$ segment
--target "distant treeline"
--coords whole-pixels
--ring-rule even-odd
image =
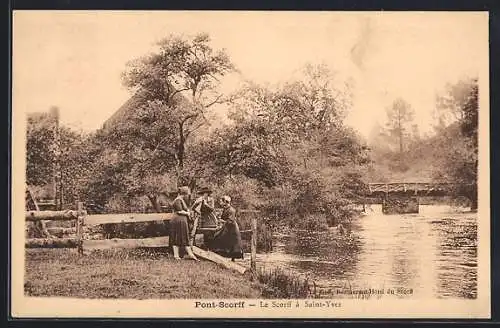
[[[370,137],[370,155],[372,162],[369,172],[370,180],[378,182],[409,181],[431,182],[431,181],[455,183],[459,187],[452,191],[458,202],[462,203],[466,197],[469,206],[473,209],[477,208],[478,133],[478,79],[470,78],[447,85],[445,94],[439,96],[436,100],[435,120],[433,124],[433,132],[426,135],[421,135],[413,120],[414,112],[409,104],[400,99],[387,109],[388,113],[388,123],[386,127],[376,126],[373,130]]]
[[[212,49],[209,35],[201,34],[191,38],[171,36],[159,42],[159,51],[129,63],[123,74],[123,84],[131,89],[133,101],[129,102],[103,128],[91,133],[85,133],[54,124],[48,114],[33,115],[28,121],[27,152],[27,182],[37,196],[49,198],[55,182],[61,195],[61,207],[72,208],[78,199],[107,212],[162,211],[169,205],[178,185],[189,185],[194,191],[201,186],[210,185],[215,191],[215,197],[230,194],[236,207],[259,209],[268,227],[288,226],[320,229],[350,220],[359,211],[356,205],[367,195],[367,183],[391,178],[395,172],[411,172],[417,164],[426,163],[446,178],[456,181],[474,181],[477,163],[477,145],[472,142],[477,132],[477,91],[475,108],[469,97],[458,99],[450,92],[453,102],[442,105],[443,110],[457,110],[457,119],[442,123],[433,137],[408,140],[401,124],[392,126],[381,145],[370,147],[355,131],[344,124],[344,120],[352,105],[352,85],[336,79],[334,70],[323,65],[304,67],[302,77],[277,86],[264,86],[249,82],[234,94],[221,93],[219,79],[236,70],[230,58],[223,50]],[[227,122],[215,116],[213,108],[224,105],[228,112]],[[395,137],[406,138],[397,141],[396,149],[384,147]],[[477,80],[468,81],[467,87],[477,90]],[[406,104],[399,100],[394,107],[403,108]],[[471,166],[475,155],[476,164]],[[468,195],[474,199],[472,190]]]

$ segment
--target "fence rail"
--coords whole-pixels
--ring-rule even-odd
[[[26,240],[25,245],[26,248],[78,248],[78,238],[31,238]]]
[[[140,213],[129,213],[127,214],[98,214],[86,215],[84,218],[84,224],[88,226],[89,225],[96,225],[118,223],[133,223],[144,222],[161,221],[168,220],[172,219],[173,215],[172,213],[146,213],[148,214]]]
[[[61,221],[76,220],[78,217],[78,211],[68,210],[66,211],[27,211],[25,217],[26,221],[42,221],[46,220],[55,221]]]
[[[169,236],[145,238],[129,239],[121,239],[117,238],[96,240],[83,238],[83,227],[110,224],[133,223],[168,221],[174,217],[173,213],[146,213],[98,214],[88,214],[83,209],[83,203],[78,202],[76,211],[72,210],[58,211],[27,211],[25,216],[26,222],[47,221],[65,221],[76,220],[75,228],[50,227],[50,231],[54,233],[76,233],[76,237],[72,238],[34,238],[26,239],[25,248],[77,248],[80,255],[85,250],[123,248],[156,247],[166,247],[169,243]],[[239,264],[233,263],[214,253],[193,246],[193,250],[196,255],[222,265],[229,269],[243,273],[247,270]],[[242,238],[251,240],[251,269],[254,274],[255,272],[257,229],[257,219],[253,216],[251,230],[241,230]],[[202,234],[210,232],[214,232],[217,228],[200,228],[196,229],[196,234]],[[253,210],[240,210],[239,213],[259,213],[259,211]]]

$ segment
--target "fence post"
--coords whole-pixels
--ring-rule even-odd
[[[85,213],[84,209],[83,202],[78,201],[77,204],[77,219],[76,224],[77,244],[78,254],[83,254],[83,237],[82,239],[83,231],[83,220]]]
[[[251,269],[252,275],[255,279],[257,277],[256,264],[256,260],[257,240],[257,220],[256,215],[252,216],[252,224],[251,228],[252,232],[251,239]]]

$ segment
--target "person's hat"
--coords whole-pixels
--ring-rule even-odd
[[[206,186],[203,187],[202,187],[198,190],[198,194],[212,193],[212,189],[210,187]]]

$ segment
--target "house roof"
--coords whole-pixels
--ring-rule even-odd
[[[147,100],[146,95],[146,91],[142,90],[139,90],[130,98],[103,123],[103,129],[108,129],[113,126],[127,119],[128,115],[133,111],[145,104]]]
[[[115,112],[105,121],[103,125],[103,129],[106,130],[117,124],[124,121],[128,118],[131,113],[145,105],[148,101],[147,92],[146,90],[139,90],[130,98]],[[174,96],[175,100],[182,103],[187,101],[186,97],[180,93],[179,93]]]

